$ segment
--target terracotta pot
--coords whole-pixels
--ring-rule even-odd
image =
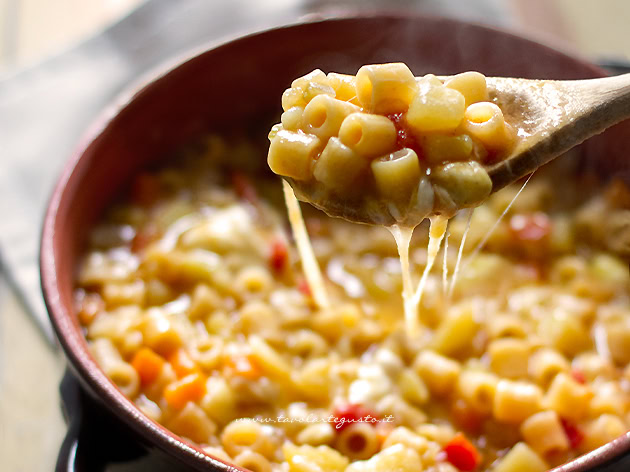
[[[178,66],[153,74],[150,81],[129,90],[114,102],[89,129],[74,154],[69,160],[54,190],[45,219],[41,247],[41,273],[43,289],[51,320],[74,373],[93,400],[106,412],[105,416],[168,462],[195,470],[237,470],[212,458],[146,417],[109,381],[90,355],[73,308],[72,296],[76,266],[82,252],[87,232],[106,206],[135,173],[204,131],[241,126],[279,111],[281,93],[294,78],[317,68],[327,71],[355,73],[361,64],[405,61],[417,75],[428,73],[448,74],[475,69],[489,75],[566,79],[602,76],[604,72],[588,63],[526,39],[492,29],[451,20],[413,15],[380,15],[372,16],[335,18],[278,28],[244,37],[209,49],[200,54],[182,58]],[[629,148],[623,124],[583,146],[584,164],[597,167],[608,173],[626,171],[628,166],[621,151]],[[630,435],[626,435],[560,468],[564,472],[595,470],[630,470],[625,457],[630,449]],[[94,447],[76,440],[77,431],[74,427],[66,443],[67,456],[58,470],[66,470],[82,448]],[[98,447],[109,448],[107,441]],[[613,463],[622,468],[607,468]],[[606,156],[606,160],[589,157]]]

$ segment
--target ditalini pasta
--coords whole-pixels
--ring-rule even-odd
[[[217,458],[256,472],[465,472],[544,471],[606,443],[628,430],[630,414],[629,370],[624,340],[630,308],[630,279],[622,233],[606,231],[610,220],[620,220],[630,209],[630,189],[620,182],[600,185],[592,176],[558,181],[558,171],[539,172],[525,189],[511,187],[492,195],[472,214],[432,220],[432,246],[427,233],[402,227],[396,237],[409,247],[410,278],[404,283],[394,239],[386,229],[329,218],[305,204],[301,210],[303,227],[291,233],[278,179],[266,172],[264,139],[210,135],[180,151],[177,164],[137,176],[126,197],[112,206],[93,230],[77,274],[76,311],[94,358],[111,380],[147,416]],[[356,77],[318,74],[298,83],[304,92],[284,94],[291,107],[304,109],[317,98],[339,92],[352,106],[363,107],[353,92]],[[414,323],[419,336],[410,336],[400,295],[405,283],[409,299],[415,296],[414,282],[423,279],[424,292]],[[441,85],[465,94],[465,105],[484,98],[480,76],[469,73],[470,81],[456,77]],[[440,272],[424,270],[436,255],[453,274],[463,237],[469,242],[463,247],[459,281],[445,293]],[[308,235],[319,279],[308,279],[293,240]],[[358,155],[366,173],[374,163],[333,135],[326,144],[354,159]],[[439,141],[430,144],[437,149],[458,149],[468,142]],[[376,83],[371,100],[377,105],[388,89]],[[283,122],[302,123],[302,116],[284,114]],[[342,185],[337,171],[326,176],[331,185]],[[444,230],[449,232],[448,250],[438,242]],[[422,186],[435,187],[428,175],[422,173]],[[486,238],[485,247],[469,260],[476,246]],[[404,87],[395,92],[402,102],[408,94]],[[315,284],[320,284],[325,298],[317,299]]]
[[[446,231],[446,221],[460,209],[478,206],[490,194],[492,183],[482,164],[499,160],[514,146],[515,134],[499,107],[490,100],[484,76],[477,72],[468,72],[451,77],[444,81],[433,75],[416,78],[404,63],[363,65],[354,77],[331,73],[327,75],[318,70],[296,80],[284,94],[282,104],[285,111],[279,124],[271,130],[268,162],[271,169],[289,181],[300,199],[307,201],[331,215],[355,221],[389,226],[398,242],[402,268],[408,269],[407,242],[413,229],[426,217],[431,216],[431,242],[429,246],[429,262],[416,290],[412,290],[410,276],[406,273],[403,293],[408,332],[412,336],[419,336],[416,313],[423,294],[426,279]]]

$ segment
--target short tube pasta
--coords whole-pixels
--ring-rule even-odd
[[[365,159],[350,148],[342,143],[338,137],[331,137],[320,156],[315,163],[313,174],[316,180],[322,183],[328,187],[337,191],[351,191],[351,185],[356,178],[368,167],[368,163]]]
[[[360,113],[354,113],[345,118],[341,125],[339,132],[339,138],[342,143],[352,149],[358,154],[367,158],[373,158],[387,153],[394,150],[397,134],[396,129],[392,121],[383,116]]]
[[[563,417],[571,419],[576,421],[582,419],[589,409],[590,402],[593,396],[591,389],[586,386],[579,383],[573,379],[566,373],[559,373],[554,379],[549,387],[546,397],[547,403],[551,409],[555,411]]]
[[[245,450],[237,455],[233,461],[237,466],[245,468],[253,472],[272,472],[271,464],[269,460],[260,454],[252,451]]]
[[[405,111],[411,102],[417,87],[415,78],[407,66],[401,63],[391,63],[362,66],[356,74],[356,90],[358,99],[362,107],[373,113],[393,113]]]
[[[542,348],[533,353],[529,359],[528,364],[528,373],[541,387],[546,388],[558,373],[567,372],[571,369],[568,361],[561,353],[549,348]]]
[[[493,415],[498,421],[513,424],[519,424],[527,418],[540,410],[542,406],[543,395],[541,389],[537,386],[528,382],[516,381],[502,380],[498,382],[494,398],[493,407]]]
[[[484,75],[478,72],[470,71],[454,75],[446,80],[444,84],[447,87],[459,91],[464,97],[466,106],[479,102],[485,102],[489,100],[486,79]]]
[[[416,371],[425,382],[433,394],[438,395],[442,395],[448,393],[454,386],[461,371],[461,367],[459,363],[451,359],[431,351],[422,351],[418,356],[414,362],[414,367]]]
[[[311,100],[304,110],[302,117],[303,125],[306,132],[322,138],[330,138],[338,135],[342,123],[348,115],[359,112],[360,108],[350,103],[330,97],[326,95],[319,95]]]
[[[490,150],[495,150],[507,147],[513,138],[511,129],[505,121],[502,111],[496,104],[489,102],[479,102],[471,105],[466,108],[463,125],[464,130],[472,136],[482,142],[485,147]]]
[[[570,447],[568,439],[557,413],[553,411],[545,411],[534,414],[521,424],[520,429],[522,435],[526,442],[537,452],[543,457],[548,454],[568,451]]]
[[[419,180],[421,169],[418,156],[412,149],[405,148],[372,161],[371,167],[377,187],[381,195],[390,200],[395,202],[404,201],[409,201],[410,195],[417,185]]]
[[[367,459],[373,456],[379,450],[380,444],[374,428],[371,424],[359,422],[352,424],[344,429],[339,434],[335,443],[336,449],[343,454],[348,457],[355,460],[359,459]]]
[[[307,180],[311,175],[311,169],[314,159],[320,151],[323,146],[318,138],[314,136],[296,132],[280,130],[273,139],[271,143],[268,158],[268,163],[271,169],[275,172],[299,180]]]
[[[137,394],[140,384],[139,376],[134,368],[128,363],[123,360],[113,343],[108,338],[99,338],[90,343],[90,350],[95,360],[105,373],[126,396],[134,396]]]
[[[459,396],[477,411],[483,414],[489,414],[493,408],[494,399],[499,379],[496,375],[482,371],[468,370],[464,370],[458,378],[457,389]]]

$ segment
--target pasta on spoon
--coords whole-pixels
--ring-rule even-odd
[[[289,181],[299,199],[307,201],[330,215],[356,222],[389,226],[395,224],[413,227],[430,215],[452,216],[458,209],[477,206],[491,193],[492,183],[484,167],[504,158],[515,143],[515,130],[505,121],[501,109],[489,99],[485,76],[475,72],[468,72],[451,77],[444,81],[433,75],[416,78],[405,64],[396,63],[364,66],[353,76],[331,73],[327,75],[318,70],[296,80],[284,94],[282,122],[271,130],[268,162],[271,169]]]
[[[273,126],[269,136],[271,143],[268,156],[269,168],[289,181],[297,198],[308,202],[332,216],[355,222],[387,226],[397,241],[403,274],[403,294],[409,334],[418,334],[417,311],[425,283],[446,232],[448,219],[461,209],[478,206],[491,194],[492,182],[484,166],[496,163],[508,155],[516,140],[515,129],[506,122],[500,107],[491,101],[484,76],[476,72],[466,72],[443,80],[433,75],[416,78],[404,63],[365,65],[354,76],[316,71],[294,81],[282,96],[283,113],[280,124]],[[408,250],[413,229],[426,218],[432,219],[427,264],[415,292],[412,287],[409,265]],[[298,240],[299,251],[308,259],[308,241]],[[321,280],[320,275],[307,275],[310,280]]]

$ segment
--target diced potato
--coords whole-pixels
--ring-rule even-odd
[[[630,319],[618,319],[605,324],[605,329],[608,348],[612,359],[618,366],[626,366],[630,361]]]
[[[419,160],[417,154],[411,149],[405,148],[373,161],[372,160],[371,167],[379,192],[384,198],[398,202],[408,202],[411,196],[413,191],[418,184],[420,179],[421,171]]]
[[[318,83],[324,85],[330,85],[327,77],[325,73],[320,69],[315,69],[307,74],[301,77],[294,79],[291,84],[291,87],[305,89],[309,83]]]
[[[324,445],[316,447],[306,445],[300,446],[296,446],[290,443],[287,443],[282,447],[285,460],[289,463],[288,472],[343,472],[348,465],[348,459],[334,449]]]
[[[421,87],[419,92],[410,104],[409,109],[406,115],[406,120],[411,129],[418,134],[429,132],[449,132],[455,130],[459,125],[464,117],[465,109],[465,98],[459,91],[442,86],[429,86],[425,87]]]
[[[550,468],[541,457],[523,442],[519,442],[501,459],[493,470],[493,472],[545,472]]]
[[[539,331],[544,338],[555,348],[567,356],[572,357],[581,352],[589,349],[593,345],[588,331],[580,319],[560,309],[556,309],[552,314],[543,318],[540,323],[539,327]]]
[[[402,397],[410,403],[416,405],[424,405],[429,399],[429,392],[425,384],[419,376],[414,372],[408,369],[404,369],[399,375],[398,382]]]
[[[472,306],[468,305],[454,307],[450,312],[448,316],[442,321],[433,338],[431,345],[437,352],[449,356],[460,354],[472,345],[472,341],[478,330],[479,326],[474,318]]]
[[[385,471],[396,472],[418,472],[423,470],[421,460],[419,454],[414,450],[399,443],[384,449],[367,461],[358,461],[351,464],[345,472],[381,472]]]
[[[486,170],[478,163],[474,161],[469,161],[465,162],[455,162],[437,167],[432,170],[431,179],[434,184],[444,189],[458,208],[473,206],[484,200],[490,193],[492,189],[492,182]]]
[[[294,106],[286,111],[281,115],[281,119],[282,129],[290,131],[295,131],[299,130],[302,126],[302,120],[304,111],[304,107]],[[275,135],[270,137],[271,140]],[[275,134],[277,134],[278,129]]]

